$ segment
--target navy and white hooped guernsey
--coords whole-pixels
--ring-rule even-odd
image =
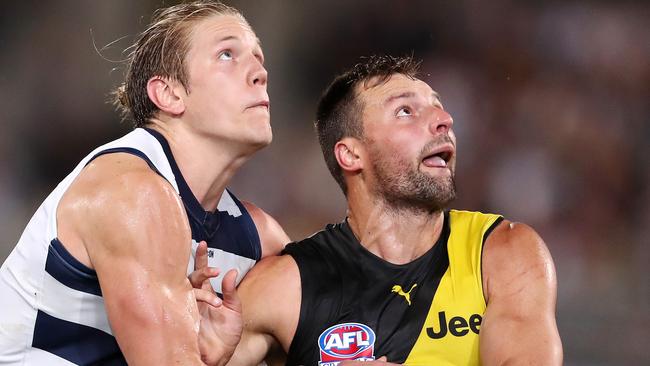
[[[82,264],[69,254],[57,237],[56,211],[60,199],[85,166],[96,157],[104,154],[120,152],[133,154],[145,160],[151,168],[167,180],[180,196],[185,206],[192,233],[192,255],[188,264],[188,273],[193,269],[196,247],[201,240],[208,241],[209,266],[220,267],[222,275],[211,282],[217,292],[221,292],[221,276],[234,267],[239,270],[238,283],[261,257],[261,246],[257,230],[251,217],[239,200],[227,190],[223,194],[215,212],[206,212],[192,193],[180,172],[166,140],[156,131],[139,128],[121,138],[98,148],[85,157],[45,200],[31,219],[14,249],[0,269],[0,365],[127,365],[112,333],[107,317],[100,287],[95,271]]]

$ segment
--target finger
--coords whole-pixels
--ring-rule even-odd
[[[387,357],[385,356],[380,357],[377,361],[386,362],[387,362]]]
[[[199,270],[208,267],[208,253],[207,244],[205,241],[201,241],[198,246],[196,251],[195,260],[195,264],[194,271]]]
[[[193,289],[194,294],[197,302],[202,302],[206,303],[215,307],[219,307],[222,305],[222,301],[214,292],[201,289]]]
[[[241,303],[237,293],[236,286],[236,281],[238,272],[234,268],[226,273],[222,281],[222,285],[223,301],[224,305],[230,309],[237,312],[241,312]]]
[[[209,287],[205,287],[206,281],[212,278],[217,277],[220,272],[219,268],[213,267],[207,267],[200,269],[196,270],[189,275],[188,278],[191,283],[193,288],[200,288],[209,289]]]

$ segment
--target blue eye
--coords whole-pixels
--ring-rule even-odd
[[[408,107],[400,107],[397,111],[396,116],[399,117],[409,116],[412,115],[412,112],[410,108]]]
[[[229,50],[225,50],[218,55],[218,59],[227,61],[228,60],[232,60],[233,58],[232,52]]]

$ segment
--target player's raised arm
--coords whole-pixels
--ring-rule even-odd
[[[85,224],[76,226],[99,280],[111,329],[129,365],[165,365],[169,364],[202,365],[198,344],[199,318],[196,301],[186,275],[186,271],[190,250],[190,230],[179,198],[171,185],[151,170],[141,158],[124,154],[113,154],[97,159],[78,180],[70,192],[84,209],[77,209],[75,220]]]
[[[504,222],[491,234],[485,244],[483,258],[484,290],[487,302],[487,309],[480,329],[480,354],[482,364],[487,366],[498,365],[560,365],[562,361],[562,347],[555,319],[556,293],[557,284],[554,265],[547,247],[534,230],[524,224]]]

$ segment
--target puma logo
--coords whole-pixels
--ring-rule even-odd
[[[410,294],[417,285],[417,283],[412,285],[412,286],[408,292],[404,292],[401,286],[399,285],[394,285],[391,292],[397,293],[398,295],[403,296],[406,300],[409,306],[411,305]]]

